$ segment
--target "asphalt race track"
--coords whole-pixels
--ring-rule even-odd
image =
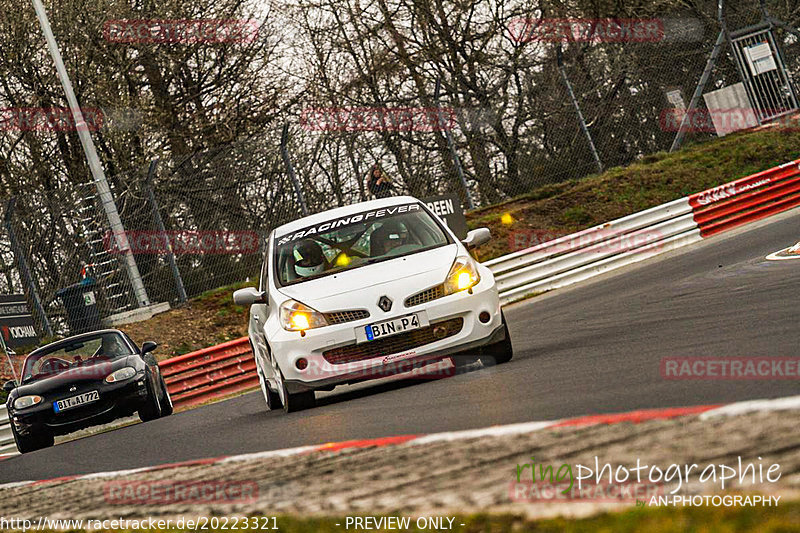
[[[796,210],[775,219],[718,237],[565,290],[561,290],[506,308],[516,355],[510,363],[437,380],[403,380],[375,385],[343,388],[322,396],[317,408],[299,413],[267,412],[260,391],[158,420],[92,436],[0,462],[0,482],[42,479],[352,439],[476,428],[494,425],[647,408],[721,403],[799,394],[798,381],[674,381],[661,379],[660,358],[674,356],[796,356],[800,339],[797,289],[800,285],[800,261],[766,261],[764,256],[800,241],[800,211]]]

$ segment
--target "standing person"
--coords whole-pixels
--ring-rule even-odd
[[[392,182],[382,170],[380,166],[376,162],[371,171],[367,183],[368,190],[377,198],[386,198],[392,195],[394,191],[394,188]]]

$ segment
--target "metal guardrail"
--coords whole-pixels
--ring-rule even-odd
[[[523,250],[494,259],[484,263],[495,275],[503,305],[518,300],[535,293],[542,292],[571,284],[701,239],[697,226],[692,217],[692,209],[686,197],[678,200],[640,212]]]
[[[12,433],[8,417],[8,412],[4,403],[0,408],[0,455],[16,453],[16,447]]]
[[[703,237],[709,236],[790,209],[800,204],[800,159],[784,164],[709,190],[694,194],[688,197],[689,202],[693,209],[695,219]]]
[[[255,362],[251,352],[248,337],[235,340],[163,361],[159,363],[174,405],[178,407],[182,407],[199,404],[219,397],[250,389],[258,386]]]
[[[521,299],[530,294],[565,286],[697,241],[725,230],[775,214],[800,205],[800,159],[760,173],[594,227],[491,260],[485,263],[495,274],[502,302],[506,304]],[[258,387],[258,380],[248,338],[244,337],[235,340],[163,361],[159,363],[176,407],[196,405],[213,399]],[[0,455],[16,452],[4,404],[0,409]]]
[[[787,210],[800,204],[800,160],[796,160],[726,184],[601,225],[486,262],[495,275],[503,304],[519,300],[532,294],[566,286],[673,249],[691,244],[711,235]]]

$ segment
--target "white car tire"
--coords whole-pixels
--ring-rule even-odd
[[[259,382],[268,410],[276,410],[281,409],[282,405],[280,397],[278,393],[274,392],[269,388],[268,383],[262,370],[259,360],[256,360],[257,372]]]
[[[512,359],[513,355],[513,347],[511,341],[509,329],[505,317],[501,311],[502,324],[504,329],[505,337],[502,341],[486,346],[482,350],[481,361],[484,366],[491,366],[506,363]]]
[[[276,379],[279,389],[279,397],[284,410],[287,413],[299,411],[311,408],[315,406],[315,394],[313,390],[305,391],[293,394],[288,391],[280,367],[276,368]]]

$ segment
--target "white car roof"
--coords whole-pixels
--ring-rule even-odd
[[[275,235],[281,235],[331,220],[373,209],[416,202],[423,203],[419,200],[411,196],[396,196],[393,197],[362,202],[329,210],[292,221],[275,229]]]

